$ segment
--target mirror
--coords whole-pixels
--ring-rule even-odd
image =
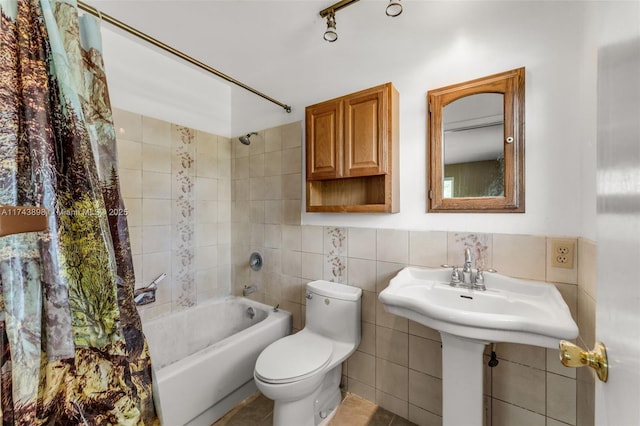
[[[429,151],[428,198],[429,211],[438,212],[524,212],[524,67],[514,70],[429,91],[428,95]]]

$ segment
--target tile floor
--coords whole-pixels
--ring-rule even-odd
[[[329,426],[415,426],[414,424],[354,394],[347,393],[343,395],[343,400]],[[273,419],[273,402],[261,394],[257,393],[241,403],[212,426],[271,426]]]

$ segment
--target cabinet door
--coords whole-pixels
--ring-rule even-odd
[[[387,115],[389,98],[387,84],[357,93],[345,99],[345,126],[344,159],[345,169],[343,175],[352,177],[382,174],[387,172],[387,136],[388,122]]]
[[[329,179],[342,176],[343,113],[343,106],[341,100],[334,100],[307,107],[306,112],[307,179]]]

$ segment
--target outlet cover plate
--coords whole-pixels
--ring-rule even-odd
[[[551,249],[550,258],[551,266],[557,268],[573,269],[574,265],[575,249],[575,240],[557,239],[553,239],[551,242]]]

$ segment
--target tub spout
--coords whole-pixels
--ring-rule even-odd
[[[138,306],[149,304],[155,302],[156,298],[157,284],[166,277],[167,273],[163,273],[151,282],[148,286],[136,289],[134,292],[134,303]]]

